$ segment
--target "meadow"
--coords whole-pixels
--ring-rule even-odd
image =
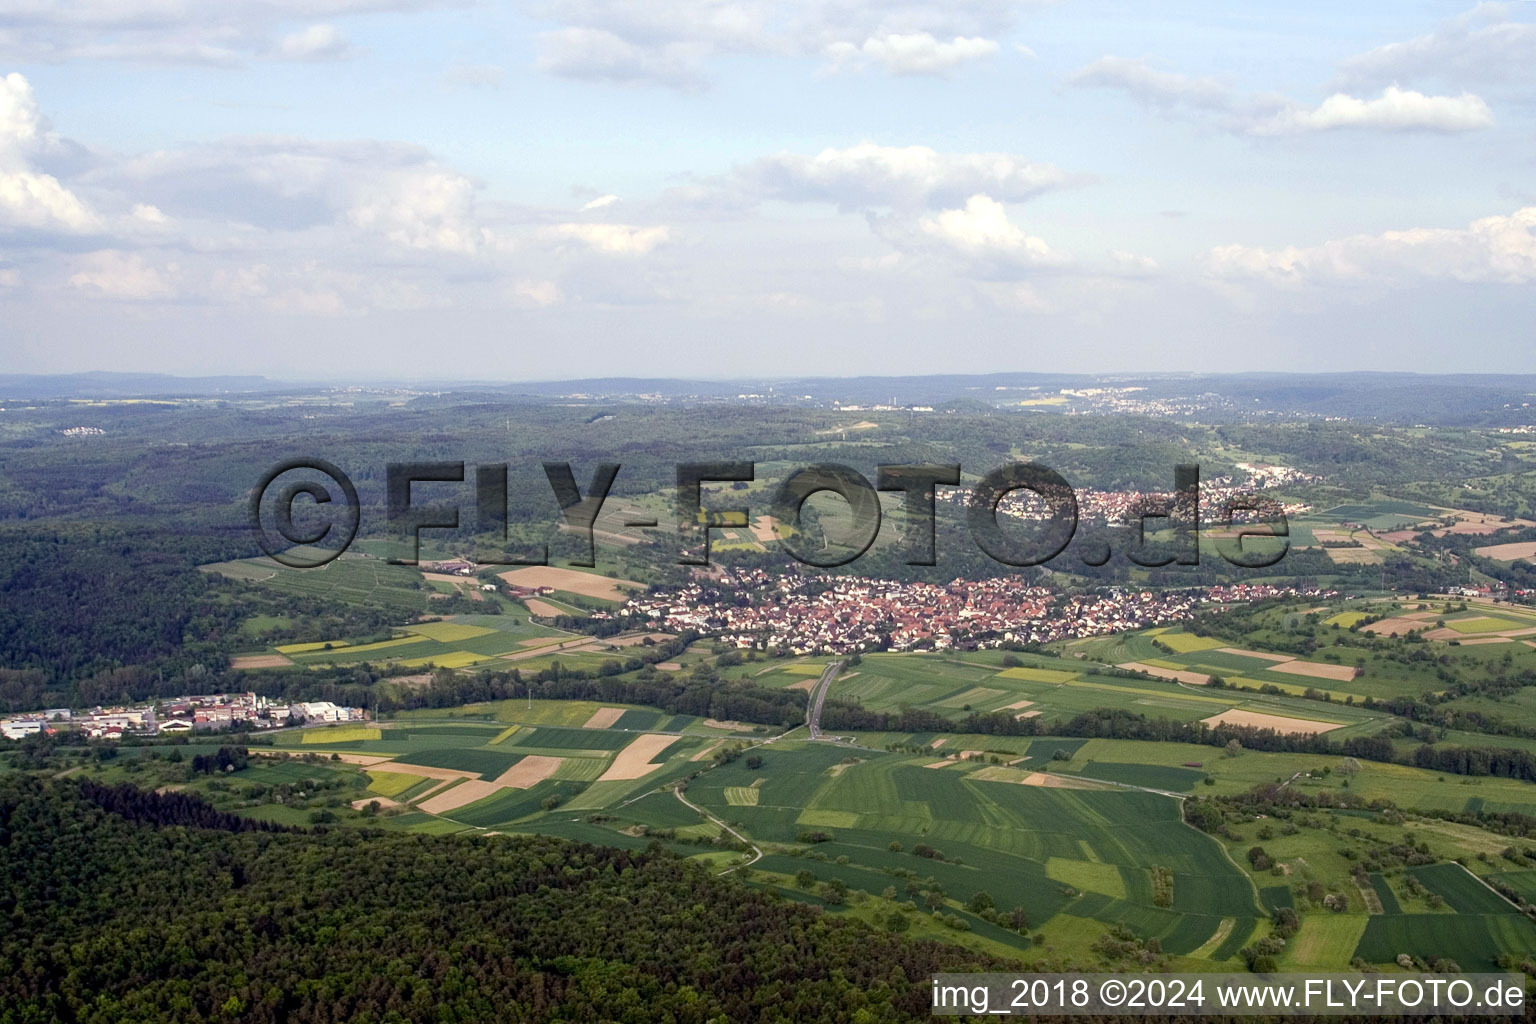
[[[1304,925],[1280,958],[1282,968],[1343,968],[1355,957],[1390,966],[1401,951],[1483,967],[1502,954],[1536,952],[1536,928],[1472,875],[1506,875],[1535,893],[1536,885],[1499,856],[1510,839],[1477,827],[1417,813],[1536,812],[1536,792],[1524,781],[1444,774],[1366,760],[1347,772],[1337,757],[1101,738],[838,730],[845,742],[809,742],[803,730],[735,729],[642,706],[584,701],[505,700],[399,713],[384,721],[278,734],[277,743],[300,762],[254,766],[248,772],[323,770],[348,780],[343,822],[442,834],[542,833],[635,848],[654,841],[785,896],[880,924],[902,914],[914,930],[1026,960],[1098,962],[1097,941],[1114,925],[1156,942],[1178,969],[1240,969],[1242,949],[1267,933],[1273,907],[1298,908]],[[864,653],[835,677],[830,696],[878,712],[925,708],[958,728],[973,713],[1000,713],[1052,723],[1109,707],[1182,722],[1220,719],[1346,738],[1387,729],[1394,717],[1360,702],[1439,692],[1450,669],[1474,678],[1520,670],[1536,652],[1525,645],[1375,638],[1370,620],[1420,611],[1414,602],[1353,601],[1260,609],[1242,642],[1172,626],[1058,644],[1043,652]],[[555,661],[594,665],[615,655],[597,648],[556,650],[563,637],[516,615],[455,616],[406,628],[394,635],[275,650],[298,663],[353,663],[462,655],[533,668]],[[1201,833],[1182,819],[1184,801],[1239,796],[1265,783],[1322,799],[1346,792],[1378,810],[1316,812],[1302,825],[1235,815],[1221,834]],[[759,687],[810,691],[831,658],[731,656],[703,640],[675,659],[684,672],[702,665]],[[1387,865],[1356,886],[1356,859],[1407,836],[1428,848],[1436,864],[1414,866],[1412,878],[1444,902],[1433,907],[1409,888],[1404,868]],[[1519,628],[1520,612],[1429,604],[1450,634],[1476,638],[1485,627]],[[1536,723],[1536,699],[1518,690],[1459,698],[1449,705]],[[265,804],[243,812],[303,824],[301,809]],[[1315,884],[1347,904],[1343,913],[1324,910],[1310,895]],[[1029,923],[1021,930],[975,908],[988,904]],[[1473,745],[1491,738],[1448,730],[1438,740]],[[1246,856],[1257,845],[1274,860],[1259,868]],[[1293,654],[1300,633],[1313,641],[1304,657]],[[1536,748],[1536,740],[1511,735],[1498,741]],[[727,826],[762,852],[744,851]]]
[[[421,612],[426,610],[428,598],[422,587],[422,574],[410,566],[391,564],[385,560],[357,552],[349,552],[318,569],[298,569],[286,567],[266,558],[217,563],[201,566],[201,570],[252,583],[279,592],[352,604],[369,604],[403,612]]]
[[[1222,689],[1130,674],[1145,671],[1216,670],[1232,672],[1231,664],[1250,660],[1207,649],[1179,655],[1155,646],[1160,657],[1118,666],[1075,659],[990,651],[941,654],[868,654],[855,666],[848,666],[834,681],[830,696],[855,701],[874,711],[894,711],[906,706],[925,708],[957,721],[974,712],[998,712],[1053,721],[1109,706],[1182,722],[1218,718],[1300,732],[1327,731],[1338,737],[1375,731],[1387,722],[1387,715],[1341,704],[1327,705],[1300,697],[1306,686],[1294,684],[1300,677],[1255,670],[1252,677],[1232,678],[1242,689]],[[757,678],[767,685],[794,685],[786,668],[779,667]],[[1254,693],[1273,676],[1286,680],[1283,693]],[[1166,634],[1155,641],[1179,638],[1186,634]]]
[[[556,658],[575,660],[614,657],[609,647],[584,636],[537,624],[519,605],[507,614],[460,614],[399,627],[386,639],[345,639],[283,644],[237,655],[248,661],[257,660],[260,667],[294,664],[307,666],[390,665],[419,668],[462,668],[488,664],[530,666],[536,671]]]

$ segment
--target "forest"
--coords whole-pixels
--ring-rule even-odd
[[[935,972],[1002,969],[1002,962],[933,942],[910,941],[762,894],[657,849],[627,852],[535,836],[467,839],[350,830],[276,831],[193,806],[193,798],[13,775],[0,782],[0,916],[0,1021],[157,1022],[220,1020],[249,1022],[582,1021],[797,1022],[910,1020],[926,1014],[928,977]]]

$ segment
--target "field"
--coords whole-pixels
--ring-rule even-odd
[[[689,798],[742,826],[757,839],[787,844],[807,827],[829,830],[831,838],[815,847],[831,859],[849,858],[846,866],[815,860],[810,870],[873,893],[889,885],[892,869],[908,864],[943,885],[952,913],[982,888],[1002,907],[1023,906],[1032,921],[1124,921],[1158,938],[1173,952],[1186,955],[1207,942],[1229,917],[1251,924],[1259,915],[1256,893],[1213,841],[1182,824],[1175,800],[1144,793],[1054,789],[985,781],[983,766],[970,771],[925,771],[921,766],[927,759],[859,751],[850,764],[845,751],[820,745],[775,745],[759,770],[727,764],[692,783]],[[1172,909],[1152,905],[1151,867],[1166,866],[1174,873],[1176,893]],[[887,848],[893,835],[905,844],[930,843],[945,858],[925,860]]]
[[[1335,523],[1354,523],[1376,531],[1388,531],[1404,529],[1446,514],[1443,510],[1412,502],[1387,499],[1338,505],[1313,514],[1310,518]]]
[[[1499,561],[1528,560],[1536,560],[1536,542],[1526,542],[1495,545],[1476,548],[1474,552],[1480,556]]]
[[[384,820],[396,826],[441,832],[449,823],[461,828],[492,828],[547,811],[546,801],[555,796],[556,803],[588,801],[593,808],[643,792],[697,766],[693,759],[726,734],[688,716],[673,716],[648,708],[553,701],[507,701],[422,712],[374,727],[347,726],[305,729],[278,735],[279,745],[292,753],[336,754],[366,778],[367,792],[399,803],[405,812]]]
[[[654,842],[735,872],[749,856],[724,825],[763,853],[742,877],[784,895],[879,924],[893,914],[912,914],[917,934],[957,937],[941,920],[964,921],[960,942],[1035,962],[1096,962],[1095,941],[1116,924],[1159,944],[1176,970],[1241,969],[1240,949],[1267,933],[1270,907],[1294,906],[1304,925],[1279,959],[1283,969],[1342,969],[1355,957],[1390,966],[1402,951],[1484,968],[1503,953],[1536,952],[1536,928],[1450,858],[1536,891],[1502,854],[1511,840],[1472,825],[1407,814],[1388,821],[1380,810],[1330,810],[1301,825],[1238,817],[1221,836],[1198,832],[1181,818],[1184,800],[1236,796],[1268,784],[1329,804],[1337,793],[1410,811],[1468,813],[1536,810],[1532,785],[1511,779],[1450,775],[1367,760],[1345,775],[1338,756],[1225,750],[1219,746],[1076,737],[967,734],[951,731],[976,712],[1031,718],[1044,728],[1105,707],[1185,723],[1233,722],[1341,740],[1390,728],[1394,717],[1360,702],[1443,690],[1442,669],[1473,678],[1536,667],[1536,651],[1436,642],[1434,658],[1370,633],[1372,619],[1400,617],[1468,639],[1536,626],[1529,612],[1495,607],[1356,600],[1262,612],[1243,635],[1202,635],[1178,626],[1056,644],[1045,653],[995,650],[861,655],[834,677],[830,696],[879,712],[922,707],[952,725],[935,733],[857,732],[839,743],[809,742],[801,729],[787,735],[609,701],[502,701],[408,712],[379,723],[277,735],[288,752],[368,761],[329,769],[358,775],[349,806],[382,802],[369,823],[438,834],[527,831],[635,847]],[[508,639],[493,616],[456,616],[383,638],[361,637],[270,652],[293,660],[349,663],[439,649],[499,659]],[[809,690],[830,659],[750,656],[717,667],[720,676],[778,690]],[[1412,896],[1402,867],[1382,867],[1357,887],[1351,872],[1362,851],[1406,836],[1426,845],[1437,863],[1412,867],[1411,876],[1445,905]],[[1444,706],[1536,725],[1536,688],[1449,697]],[[554,651],[563,638],[549,633],[539,646],[517,639],[517,666],[614,655],[594,650]],[[993,906],[1029,919],[1022,933],[972,909],[983,893]],[[715,660],[706,640],[675,657],[684,672]],[[1307,894],[1315,883],[1348,904],[1343,914],[1325,910]],[[1259,845],[1274,859],[1274,871],[1251,869],[1245,855]],[[1475,745],[1488,737],[1446,728],[1440,743]],[[288,808],[262,806],[249,812],[302,824]],[[838,882],[856,895],[828,902],[826,886]],[[1536,749],[1536,740],[1505,735],[1499,743]],[[1289,644],[1304,629],[1310,645]]]
[[[409,667],[436,667],[459,668],[508,661],[524,664],[536,660],[542,664],[558,654],[568,658],[596,655],[608,647],[592,639],[541,626],[516,613],[462,615],[400,627],[390,638],[359,641],[343,639],[279,645],[259,654],[243,655],[235,667],[258,668],[303,665],[397,664]]]
[[[1162,657],[1118,666],[1086,664],[1070,658],[1006,655],[1024,664],[1003,666],[1003,652],[983,651],[960,654],[872,654],[834,680],[831,696],[856,700],[871,710],[893,710],[907,705],[926,708],[955,720],[973,712],[1003,712],[1025,717],[1064,718],[1108,705],[1179,721],[1212,720],[1223,716],[1289,732],[1337,731],[1344,735],[1380,728],[1386,717],[1363,709],[1298,699],[1308,686],[1297,682],[1298,675],[1275,671],[1271,666],[1289,667],[1290,661],[1226,652],[1210,647],[1223,642],[1164,632],[1150,640],[1193,648],[1190,653],[1175,656],[1157,648]],[[1130,664],[1164,677],[1191,671],[1203,683],[1212,673],[1224,673],[1233,690],[1186,685],[1170,679],[1133,676],[1126,669]],[[1307,671],[1353,676],[1353,667],[1306,662]],[[779,677],[789,683],[790,665],[755,678],[774,686]]]
[[[625,588],[632,590],[644,589],[643,584],[628,580],[615,579],[594,573],[552,566],[529,566],[500,573],[500,578],[512,585],[531,589],[549,587],[559,591],[604,601],[621,602],[628,598]]]
[[[335,725],[317,729],[305,730],[301,735],[303,744],[344,744],[367,740],[377,740],[381,738],[380,730],[374,727],[355,725]]]
[[[279,592],[355,604],[379,606],[393,611],[420,612],[427,608],[427,593],[420,573],[412,567],[390,564],[385,560],[350,551],[319,569],[295,569],[282,566],[269,559],[254,559],[210,564],[199,567],[204,571],[247,582]]]
[[[278,736],[291,752],[335,752],[374,763],[330,768],[357,771],[374,797],[401,803],[374,821],[434,833],[461,830],[572,832],[585,816],[603,826],[585,825],[583,837],[612,842],[648,832],[677,836],[668,843],[714,842],[720,830],[675,799],[663,787],[691,773],[687,798],[766,845],[762,883],[773,885],[804,867],[875,896],[893,882],[892,869],[909,866],[943,887],[945,912],[967,918],[984,941],[1019,952],[1031,945],[1022,937],[977,918],[963,906],[984,888],[1000,907],[1023,907],[1035,924],[1065,936],[1124,921],[1183,958],[1220,936],[1208,952],[1230,961],[1226,936],[1246,937],[1262,915],[1255,891],[1214,840],[1182,824],[1176,800],[1150,793],[1096,789],[1063,789],[989,781],[979,775],[993,765],[956,762],[959,771],[924,771],[925,758],[784,739],[757,748],[755,767],[742,756],[721,764],[693,759],[714,742],[695,732],[633,733],[617,728],[625,717],[692,726],[654,710],[627,708],[605,725],[583,728],[606,705],[536,702],[531,709],[512,700],[382,723],[376,739],[359,729],[307,730]],[[1149,767],[1103,758],[1084,765],[1083,780],[1130,778],[1139,770],[1163,787],[1190,789],[1204,774],[1175,766]],[[1152,867],[1172,871],[1175,896],[1170,908],[1152,904]],[[798,857],[799,839],[808,828],[825,834],[814,859]],[[1043,757],[1081,747],[1082,741],[1039,740]],[[932,859],[913,855],[920,842],[940,851]]]
[[[1416,605],[1378,603],[1308,616],[1278,610],[1260,619],[1274,625],[1249,633],[1240,646],[1234,643],[1179,654],[1167,641],[1183,634],[1146,632],[1067,643],[1063,650],[1095,660],[1108,660],[1161,677],[1181,677],[1191,684],[1212,675],[1247,694],[1258,692],[1271,697],[1310,694],[1330,702],[1296,702],[1280,714],[1322,720],[1347,721],[1353,709],[1344,706],[1346,701],[1381,700],[1441,691],[1446,685],[1440,673],[1447,666],[1472,677],[1498,673],[1506,651],[1515,669],[1536,669],[1536,650],[1516,642],[1536,627],[1536,618],[1526,609],[1485,605],[1468,612],[1418,611]],[[1440,640],[1441,660],[1402,657],[1398,650],[1356,645],[1350,627],[1369,635],[1418,630],[1431,640]],[[1273,650],[1299,629],[1315,630],[1319,647],[1304,657]],[[1456,631],[1458,622],[1464,630],[1499,630],[1499,634]],[[1441,619],[1447,624],[1441,630],[1434,627]],[[1366,615],[1379,620],[1365,624]],[[1466,642],[1486,639],[1486,645]]]
[[[916,930],[1024,960],[1095,962],[1094,942],[1115,924],[1159,943],[1177,970],[1241,969],[1239,950],[1266,932],[1270,906],[1300,907],[1304,925],[1280,961],[1286,969],[1342,969],[1355,955],[1389,965],[1399,952],[1451,956],[1469,970],[1507,952],[1536,951],[1536,928],[1464,870],[1442,863],[1412,868],[1413,875],[1448,904],[1438,911],[1406,896],[1401,873],[1377,873],[1370,884],[1383,912],[1370,914],[1352,883],[1346,848],[1410,833],[1442,858],[1483,852],[1478,871],[1495,872],[1506,840],[1469,825],[1415,817],[1391,826],[1367,813],[1281,835],[1250,819],[1225,839],[1197,831],[1182,820],[1182,799],[1242,794],[1259,783],[1281,783],[1306,796],[1339,791],[1342,779],[1328,757],[1246,751],[1234,758],[1211,746],[1046,736],[862,733],[837,744],[748,732],[735,741],[696,718],[607,701],[504,701],[410,712],[383,722],[280,733],[274,739],[299,760],[266,762],[235,777],[296,782],[315,770],[358,780],[345,796],[356,821],[435,834],[537,832],[635,848],[653,840],[724,870],[738,870],[746,856],[720,823],[745,835],[763,854],[744,877],[752,884],[877,924],[893,913],[915,914]],[[1237,693],[1109,674],[1077,659],[971,652],[946,655],[867,655],[833,685],[875,707],[916,701],[959,718],[966,709],[1023,706],[1055,716],[1108,703],[1191,720],[1254,705],[1277,715],[1339,716],[1338,731],[1371,727],[1380,720],[1359,709],[1280,695]],[[1347,779],[1351,795],[1430,811],[1534,806],[1530,785],[1510,780],[1448,776],[1368,761]],[[779,687],[817,678],[823,663],[804,659],[732,666],[732,671]],[[1333,914],[1306,903],[1304,884],[1316,880],[1351,899],[1347,913]],[[982,892],[1004,914],[1018,909],[1029,921],[1023,934],[969,909]],[[1248,868],[1244,855],[1260,844],[1283,866],[1283,878]],[[244,812],[302,825],[305,813],[266,803]],[[1187,641],[1187,658],[1254,657]],[[970,928],[959,937],[925,913],[930,907]],[[858,898],[828,904],[823,887],[836,881]],[[453,630],[447,639],[471,643],[480,636]],[[680,783],[702,816],[671,791]],[[809,891],[795,881],[807,870],[816,882]]]
[[[1450,957],[1467,970],[1496,970],[1499,955],[1505,952],[1536,953],[1536,928],[1476,877],[1454,863],[1410,868],[1408,872],[1429,890],[1443,898],[1452,913],[1385,913],[1369,917],[1355,954],[1372,963],[1390,962],[1400,952],[1410,952],[1423,958]]]

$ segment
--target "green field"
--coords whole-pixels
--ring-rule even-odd
[[[690,785],[689,798],[746,827],[753,836],[773,842],[792,842],[806,826],[829,829],[834,838],[817,846],[829,856],[847,855],[850,863],[835,870],[818,861],[810,869],[875,893],[890,882],[889,870],[907,864],[935,876],[960,904],[984,887],[1000,906],[1021,906],[1042,922],[1057,914],[1132,924],[1156,936],[1173,952],[1189,953],[1215,934],[1225,916],[1253,921],[1259,913],[1255,892],[1214,841],[1181,823],[1175,800],[1142,793],[1071,791],[983,781],[968,773],[923,768],[924,759],[861,753],[859,762],[845,763],[841,751],[816,744],[768,752],[760,771],[728,764]],[[1164,864],[1175,873],[1175,906],[1169,910],[1151,905],[1151,866]],[[947,860],[914,859],[910,846],[921,841],[941,850]],[[886,849],[893,835],[910,848],[898,854]],[[741,791],[759,777],[755,804]]]
[[[1428,959],[1445,957],[1455,960],[1464,970],[1493,971],[1498,969],[1498,957],[1505,952],[1529,954],[1536,951],[1536,931],[1531,922],[1511,909],[1506,913],[1482,915],[1401,914],[1397,915],[1373,915],[1368,918],[1354,955],[1370,963],[1389,964],[1402,952]]]
[[[528,617],[511,614],[470,614],[402,627],[387,639],[342,638],[279,645],[269,650],[286,656],[295,663],[306,666],[372,664],[397,664],[409,667],[437,667],[460,668],[493,662],[503,656],[526,653],[541,640],[552,644],[571,637],[568,633],[536,625]],[[526,658],[511,663],[526,668],[533,663],[547,664],[544,658]],[[590,652],[572,652],[565,657],[590,656]]]
[[[1353,522],[1374,530],[1387,531],[1409,527],[1444,514],[1433,508],[1421,504],[1391,499],[1380,499],[1364,502],[1338,505],[1313,514],[1312,518],[1332,523]]]
[[[1064,720],[1081,713],[1105,707],[1125,708],[1151,717],[1190,722],[1235,709],[1291,719],[1321,720],[1342,726],[1337,735],[1373,731],[1386,721],[1384,715],[1359,708],[1299,699],[1307,687],[1333,682],[1266,671],[1271,662],[1215,651],[1205,642],[1189,654],[1170,654],[1149,645],[1186,634],[1162,632],[1147,636],[1139,658],[1144,663],[1221,674],[1250,690],[1203,690],[1173,681],[1135,676],[1107,665],[1085,664],[1073,659],[983,651],[954,654],[868,655],[859,665],[835,678],[831,695],[883,712],[907,706],[923,707],[955,720],[975,712],[997,712]],[[1027,664],[1004,666],[1004,656]],[[1253,693],[1266,684],[1278,692]],[[1251,670],[1252,676],[1237,676],[1236,670]]]
[[[1279,959],[1285,969],[1342,969],[1356,956],[1390,966],[1399,953],[1451,957],[1468,969],[1487,966],[1502,953],[1536,952],[1535,926],[1450,858],[1465,857],[1473,870],[1536,893],[1536,884],[1499,856],[1512,840],[1468,824],[1380,811],[1536,812],[1536,790],[1516,779],[1451,775],[1367,760],[1345,776],[1338,755],[1243,750],[1230,757],[1219,746],[1044,735],[862,732],[841,744],[807,741],[802,730],[745,751],[716,743],[723,734],[696,718],[628,704],[523,699],[403,712],[377,724],[277,734],[276,743],[295,752],[372,754],[393,760],[365,768],[331,764],[324,770],[359,780],[348,799],[378,795],[403,803],[367,819],[381,827],[453,832],[540,832],[638,848],[653,840],[724,871],[741,863],[740,845],[714,818],[746,836],[765,854],[747,877],[752,884],[877,924],[912,903],[928,930],[930,908],[970,926],[963,941],[1016,957],[1094,962],[1096,940],[1116,924],[1157,943],[1178,969],[1240,967],[1239,950],[1267,933],[1272,908],[1291,905],[1304,923]],[[1171,627],[1056,645],[1056,654],[989,650],[915,654],[868,653],[844,667],[830,693],[874,711],[926,708],[957,727],[970,714],[1030,715],[1040,727],[1109,707],[1186,724],[1234,710],[1290,721],[1323,721],[1336,741],[1392,727],[1392,716],[1361,701],[1444,690],[1446,671],[1508,675],[1536,666],[1536,651],[1391,642],[1348,629],[1403,605],[1360,601],[1259,611],[1253,635],[1239,640]],[[457,616],[395,637],[292,650],[294,660],[357,662],[430,649],[486,658],[522,641],[489,616]],[[1326,811],[1303,823],[1238,816],[1217,836],[1196,831],[1182,819],[1180,799],[1237,797],[1269,785],[1327,805],[1343,792],[1378,809]],[[430,814],[417,809],[444,784],[407,775],[409,765],[449,768],[494,780],[527,757],[560,759],[545,779]],[[825,659],[752,656],[719,668],[721,677],[764,687],[804,687],[822,673]],[[1457,695],[1440,706],[1536,724],[1536,687]],[[1370,867],[1366,893],[1355,885],[1351,871],[1374,844],[1427,843],[1433,865]],[[605,777],[621,752],[646,731],[671,739],[640,778]],[[1138,675],[1116,667],[1131,662],[1222,676],[1235,688],[1204,687]],[[1304,630],[1311,639],[1303,662],[1336,668],[1334,679],[1280,672],[1269,652],[1296,658],[1287,639]],[[967,908],[983,892],[1000,912],[1027,916],[1027,936]],[[1446,612],[1446,620],[1481,629],[1504,612]],[[296,762],[247,770],[271,781],[315,768]],[[1325,910],[1308,894],[1317,883],[1348,903],[1344,914]],[[720,655],[701,642],[677,658],[687,671]],[[552,654],[517,661],[527,672],[554,661],[585,665],[580,656]],[[822,899],[828,882],[845,884],[858,898],[835,906]],[[1446,728],[1436,740],[1475,746],[1489,737]],[[302,824],[303,813],[265,805],[252,812]],[[1257,845],[1274,861],[1259,871],[1244,856]],[[1444,902],[1443,907],[1405,888],[1410,876]],[[1499,743],[1536,750],[1536,740],[1506,735]],[[770,729],[729,741],[760,745]],[[680,783],[703,817],[671,792]],[[817,880],[811,891],[795,881],[806,870]],[[1405,755],[1421,738],[1395,740]]]
[[[420,573],[413,567],[390,564],[385,560],[357,553],[348,553],[318,569],[295,569],[282,566],[269,559],[253,559],[204,565],[201,569],[282,593],[385,608],[392,611],[419,612],[426,610],[427,600]]]

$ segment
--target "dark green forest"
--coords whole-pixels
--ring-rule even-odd
[[[933,972],[1002,969],[1003,965],[952,947],[906,940],[759,893],[659,850],[627,851],[532,837],[458,839],[350,830],[283,831],[263,829],[178,796],[13,775],[0,784],[0,972],[0,1021],[161,1022],[218,1020],[255,1022],[578,1021],[778,1022],[914,1020],[927,1016],[928,978]]]

